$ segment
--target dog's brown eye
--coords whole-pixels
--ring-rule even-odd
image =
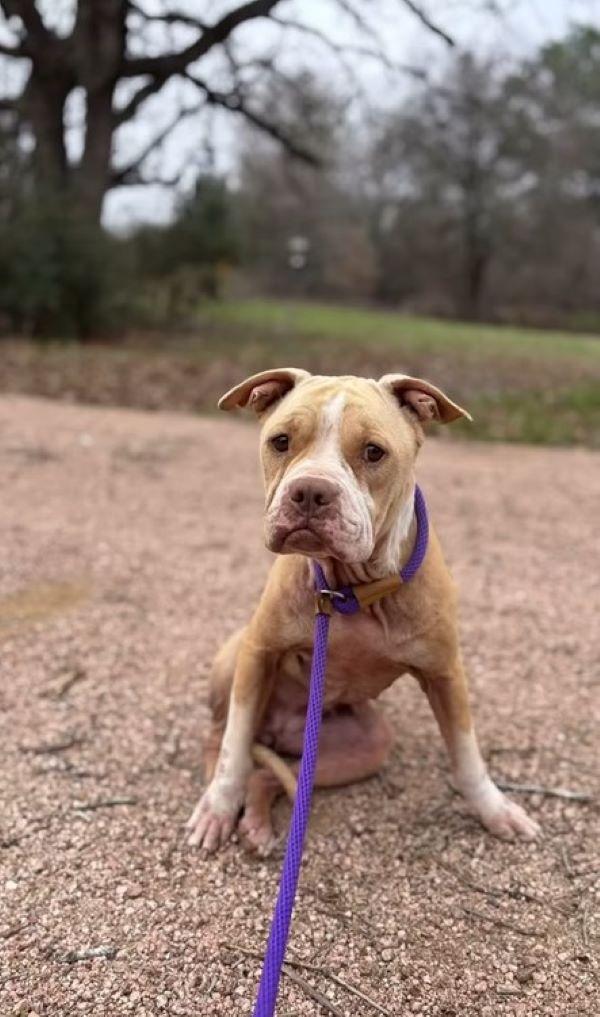
[[[375,463],[380,461],[386,453],[384,449],[374,443],[370,443],[365,446],[364,454],[365,460],[368,462]]]
[[[287,434],[281,434],[276,436],[271,439],[271,444],[274,449],[278,452],[284,452],[288,450],[289,446],[289,439]]]

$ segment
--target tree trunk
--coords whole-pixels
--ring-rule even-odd
[[[463,303],[462,312],[467,319],[477,320],[480,316],[482,299],[490,257],[490,238],[488,205],[485,174],[480,167],[477,156],[478,135],[473,131],[469,141],[473,148],[468,154],[465,164],[462,182],[463,188],[462,227],[464,251],[464,263]]]
[[[465,261],[465,291],[464,314],[467,319],[476,320],[480,319],[483,292],[489,260],[486,243],[476,234],[469,234],[467,241],[467,247]]]
[[[66,101],[72,86],[71,77],[57,75],[55,66],[47,69],[34,64],[20,103],[23,119],[31,129],[35,143],[33,162],[38,189],[43,192],[62,191],[66,189],[68,181],[68,167],[64,136],[64,110]]]
[[[114,130],[114,122],[112,104],[114,89],[114,81],[109,82],[87,92],[87,103],[85,141],[83,155],[74,175],[74,198],[82,218],[88,222],[99,224],[102,212],[103,201],[111,182],[112,139]]]
[[[99,224],[104,198],[111,184],[112,140],[116,125],[113,110],[113,97],[124,57],[126,45],[126,18],[128,5],[126,0],[104,0],[101,4],[93,0],[79,0],[77,19],[73,35],[73,43],[78,82],[86,91],[86,124],[83,156],[74,175],[75,196],[80,214],[89,222]]]

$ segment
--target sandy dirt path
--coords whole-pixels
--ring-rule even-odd
[[[261,544],[261,499],[254,426],[234,421],[78,407],[5,396],[0,401],[0,667],[0,820],[0,1015],[124,1015],[250,1015],[264,944],[280,867],[280,855],[262,862],[245,855],[236,843],[208,861],[185,846],[181,830],[199,791],[205,681],[212,654],[223,637],[249,616],[270,561]],[[485,834],[449,789],[444,754],[423,697],[411,679],[403,679],[383,699],[398,741],[386,774],[356,787],[317,795],[289,954],[322,970],[295,969],[307,985],[284,980],[278,1015],[435,1015],[439,1017],[599,1015],[600,835],[597,803],[570,802],[538,794],[521,796],[546,831],[540,845],[502,844]],[[481,745],[497,778],[586,791],[598,786],[600,542],[600,456],[587,452],[451,444],[430,442],[422,456],[419,476],[461,592],[463,636]],[[360,990],[371,1003],[331,980],[331,973]],[[276,822],[283,832],[290,810],[281,802]],[[311,986],[330,1000],[326,1008],[307,995]]]

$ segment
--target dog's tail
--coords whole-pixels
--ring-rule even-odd
[[[295,798],[297,783],[296,777],[287,763],[278,756],[274,751],[263,745],[254,742],[252,749],[252,756],[255,762],[270,769],[280,782],[289,798],[293,802]]]

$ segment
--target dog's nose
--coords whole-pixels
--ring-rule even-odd
[[[336,485],[329,481],[322,478],[310,478],[304,477],[293,481],[288,492],[290,500],[294,503],[298,510],[309,515],[315,515],[328,506],[336,499],[338,493]]]

